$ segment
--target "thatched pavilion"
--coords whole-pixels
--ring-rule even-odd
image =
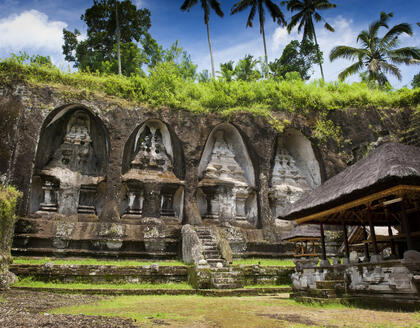
[[[327,181],[322,185],[305,195],[298,201],[285,210],[282,219],[294,220],[298,225],[307,224],[320,224],[322,259],[326,260],[324,229],[324,225],[342,225],[345,239],[346,256],[350,256],[347,235],[347,226],[369,226],[371,235],[370,240],[373,245],[374,256],[371,257],[374,262],[380,260],[377,237],[376,239],[374,226],[388,226],[390,235],[387,239],[391,245],[394,252],[397,243],[400,258],[405,250],[420,250],[420,148],[396,143],[388,143],[379,147],[364,158]],[[393,236],[391,226],[399,227],[399,234]],[[365,250],[368,254],[367,239]]]

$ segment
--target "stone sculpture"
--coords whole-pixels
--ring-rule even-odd
[[[175,216],[175,195],[183,183],[175,175],[173,171],[173,160],[172,155],[165,145],[164,137],[166,136],[170,142],[170,135],[161,122],[151,121],[146,123],[142,130],[139,131],[134,145],[128,172],[123,175],[123,181],[126,182],[127,190],[127,205],[124,214],[124,218],[137,219],[141,217],[161,217],[159,216],[171,217]]]
[[[96,214],[96,209],[95,205],[97,194],[97,185],[105,179],[97,174],[97,162],[92,145],[91,128],[91,123],[89,115],[85,110],[77,110],[72,115],[67,123],[66,132],[62,143],[54,153],[51,159],[41,171],[40,175],[42,183],[43,199],[40,205],[40,212],[58,212],[62,214],[69,215],[78,213],[85,214]]]
[[[285,148],[279,147],[275,157],[270,192],[269,196],[272,204],[273,214],[276,218],[281,214],[281,210],[287,205],[293,203],[300,198],[303,194],[311,189],[299,167],[297,165],[295,160]]]
[[[214,142],[208,163],[203,173],[203,178],[199,185],[206,197],[207,207],[205,217],[211,219],[218,219],[222,221],[243,220],[247,219],[246,201],[250,196],[253,191],[246,178],[243,169],[235,158],[235,155],[231,145],[226,142],[223,130],[217,130],[214,136]]]

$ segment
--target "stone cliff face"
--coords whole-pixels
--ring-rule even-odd
[[[48,87],[31,87],[23,85],[0,86],[0,177],[24,193],[17,213],[28,221],[18,226],[17,234],[31,233],[56,238],[57,228],[40,222],[51,218],[88,225],[96,224],[137,225],[138,237],[126,226],[115,230],[123,232],[114,236],[97,235],[108,242],[113,241],[122,250],[129,234],[132,241],[141,240],[146,253],[165,252],[165,242],[151,237],[151,232],[157,232],[157,238],[176,240],[178,228],[183,224],[216,223],[227,227],[227,239],[239,245],[243,241],[245,249],[251,254],[256,244],[269,242],[277,245],[268,252],[279,252],[279,237],[285,227],[276,223],[275,216],[281,209],[282,203],[272,199],[276,193],[302,193],[337,173],[380,143],[391,139],[399,141],[410,128],[410,122],[416,114],[410,110],[363,110],[331,111],[327,116],[317,113],[277,112],[273,114],[278,121],[285,122],[284,132],[278,131],[264,118],[240,111],[226,119],[215,113],[195,114],[187,110],[155,109],[144,108],[115,99],[87,95],[85,99],[74,99],[68,92]],[[76,227],[65,240],[89,240],[94,237]],[[314,131],[320,122],[328,122],[327,129]],[[30,240],[26,238],[19,247],[30,248]],[[330,127],[339,127],[338,133],[329,134]],[[285,203],[297,197],[283,196]],[[409,142],[416,144],[419,140],[414,136]],[[171,251],[177,252],[176,244]]]

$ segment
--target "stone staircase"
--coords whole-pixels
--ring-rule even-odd
[[[203,252],[204,258],[211,267],[217,267],[217,263],[221,263],[225,268],[226,264],[226,260],[223,259],[218,249],[216,241],[211,231],[211,228],[207,227],[196,227],[195,229],[198,236],[203,246]]]
[[[211,276],[211,285],[217,289],[227,289],[242,288],[244,285],[244,280],[241,272],[234,269],[222,256],[217,246],[216,238],[213,235],[211,227],[194,227],[203,247],[203,256],[210,268]]]

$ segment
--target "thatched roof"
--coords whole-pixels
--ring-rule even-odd
[[[319,239],[320,237],[320,230],[319,225],[307,224],[309,225],[300,225],[296,226],[286,235],[282,238],[282,240],[287,241],[294,241],[308,239]]]
[[[397,143],[387,143],[379,147],[367,156],[330,179],[323,184],[312,191],[305,194],[302,198],[285,209],[281,218],[290,220],[299,218],[330,209],[382,190],[399,185],[413,185],[420,186],[420,148]]]

